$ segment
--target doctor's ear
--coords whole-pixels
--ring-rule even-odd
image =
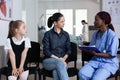
[[[105,24],[105,20],[102,20],[104,24]]]

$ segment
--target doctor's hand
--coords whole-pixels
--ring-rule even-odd
[[[96,53],[96,52],[92,50],[88,50],[89,53],[93,55],[97,55],[99,53]]]

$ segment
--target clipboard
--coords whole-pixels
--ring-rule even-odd
[[[79,49],[84,50],[92,50],[96,52],[100,53],[100,52],[96,47],[90,46],[79,46]]]

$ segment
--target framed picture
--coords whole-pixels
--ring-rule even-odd
[[[12,19],[13,5],[12,7],[13,3],[13,0],[0,0],[0,20],[9,21]]]

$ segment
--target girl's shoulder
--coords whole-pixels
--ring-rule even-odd
[[[31,46],[31,42],[29,37],[24,37],[25,44],[25,48],[30,48]]]
[[[5,42],[10,44],[12,42],[10,41],[14,39],[11,38],[7,38],[6,40],[7,41]]]
[[[23,40],[27,42],[29,41],[30,43],[30,38],[29,37],[25,37],[24,35]]]
[[[10,41],[10,38],[7,38],[6,40],[7,42]]]
[[[25,36],[23,37],[25,40],[28,39],[30,40],[30,38]]]

